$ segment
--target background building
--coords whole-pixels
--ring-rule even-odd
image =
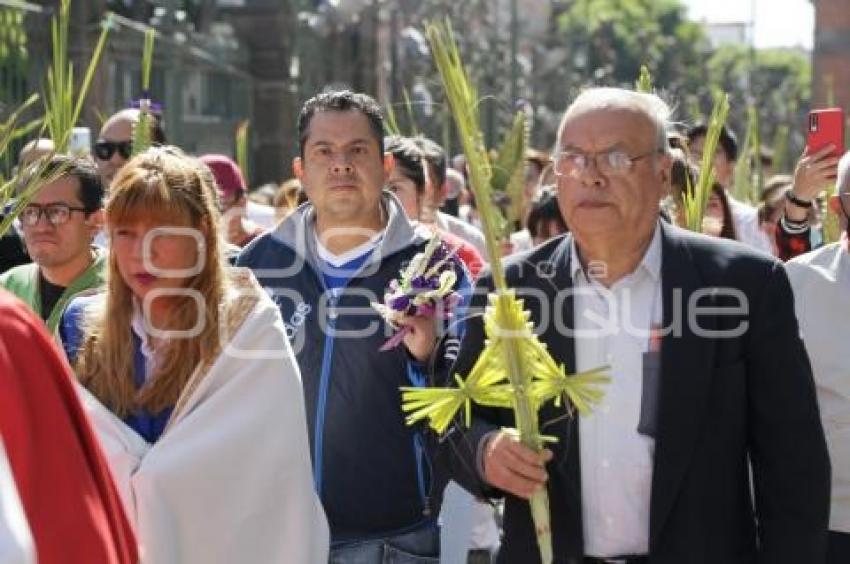
[[[850,0],[813,0],[816,12],[816,21],[813,61],[813,96],[812,103],[814,107],[822,107],[832,101],[850,114]]]
[[[141,97],[141,56],[145,30],[152,25],[157,31],[151,80],[151,98],[163,107],[164,123],[169,141],[193,153],[217,151],[233,154],[236,125],[253,114],[253,79],[248,69],[248,52],[236,38],[231,25],[213,20],[214,6],[209,2],[180,2],[173,0],[154,2],[128,2],[124,0],[73,0],[71,4],[69,52],[77,77],[81,77],[86,69],[107,11],[113,12],[112,29],[89,93],[80,124],[91,128],[93,139],[105,118]],[[50,20],[59,7],[59,0],[39,0],[16,4],[22,8],[4,8],[0,0],[0,21],[12,19],[27,46],[12,66],[5,59],[0,72],[0,84],[5,102],[20,102],[33,91],[41,91],[51,59]]]
[[[661,94],[677,108],[676,119],[688,124],[704,118],[711,106],[713,88],[722,88],[732,99],[731,125],[741,134],[747,127],[747,106],[760,108],[762,143],[775,147],[782,163],[791,163],[803,146],[805,115],[811,106],[823,106],[831,96],[838,105],[850,108],[850,0],[812,0],[817,13],[814,55],[798,49],[753,49],[745,24],[708,26],[689,20],[683,3],[652,3],[633,0],[72,0],[71,52],[79,75],[85,69],[105,11],[115,12],[114,26],[82,120],[95,131],[104,117],[139,97],[142,37],[148,25],[158,30],[151,96],[163,105],[169,139],[192,152],[234,153],[235,128],[243,120],[249,120],[249,180],[253,186],[291,176],[291,161],[297,150],[296,116],[304,100],[327,87],[347,87],[373,94],[396,118],[403,133],[423,132],[456,152],[459,147],[424,35],[424,22],[447,18],[452,22],[467,68],[479,91],[482,128],[488,145],[493,147],[517,110],[524,109],[532,119],[532,145],[543,148],[551,146],[561,111],[573,96],[589,84],[632,86],[642,64],[648,65]],[[60,0],[30,0],[25,3],[0,0],[0,105],[22,101],[31,92],[40,90],[50,56],[49,19]]]

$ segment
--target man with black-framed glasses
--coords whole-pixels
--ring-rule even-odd
[[[99,173],[104,187],[107,191],[110,183],[120,168],[128,161],[132,154],[132,141],[134,128],[139,119],[139,110],[134,108],[128,108],[119,111],[108,118],[104,123],[93,147],[93,152]],[[151,132],[151,139],[154,144],[165,144],[166,140],[160,117],[155,114],[150,122]]]
[[[16,267],[0,276],[0,284],[23,300],[44,320],[51,331],[55,329],[66,303],[77,294],[102,285],[105,257],[102,251],[92,245],[93,238],[100,229],[102,222],[103,185],[97,170],[90,160],[60,155],[52,157],[47,169],[48,178],[54,171],[62,171],[58,178],[39,187],[35,195],[19,216],[23,238],[32,263]]]

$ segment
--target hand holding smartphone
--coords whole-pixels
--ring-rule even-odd
[[[837,176],[837,163],[844,154],[845,146],[844,132],[845,128],[845,118],[843,110],[839,108],[813,110],[809,113],[807,131],[807,142],[805,151],[795,170],[795,177],[793,194],[806,200],[814,198],[824,187],[834,181]]]
[[[834,145],[834,150],[827,155],[840,158],[844,154],[845,148],[844,134],[845,130],[845,118],[844,111],[840,108],[811,110],[808,117],[807,150],[808,155],[814,155],[829,145]]]

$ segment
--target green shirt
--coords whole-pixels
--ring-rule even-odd
[[[34,263],[18,266],[0,275],[0,285],[18,297],[26,303],[39,315],[46,318],[46,324],[50,332],[54,333],[67,303],[75,296],[85,291],[103,286],[105,274],[106,254],[102,249],[94,247],[95,259],[90,266],[67,287],[48,316],[42,315],[41,309],[39,285],[39,266]]]

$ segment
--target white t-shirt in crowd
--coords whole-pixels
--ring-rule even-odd
[[[467,242],[476,248],[482,258],[486,260],[487,254],[484,236],[480,229],[463,220],[446,213],[438,211],[436,222],[439,228],[452,234]]]
[[[764,252],[773,256],[773,246],[767,234],[759,228],[758,210],[754,207],[735,199],[727,191],[727,196],[735,228],[737,240],[751,247]]]
[[[246,218],[261,227],[268,230],[273,228],[276,226],[277,222],[274,211],[274,208],[248,200],[246,207]]]

